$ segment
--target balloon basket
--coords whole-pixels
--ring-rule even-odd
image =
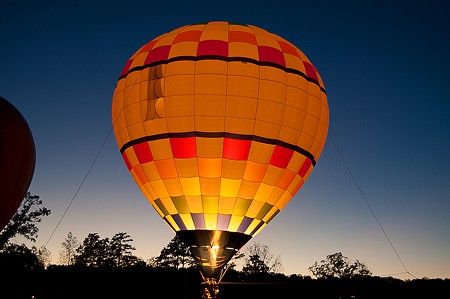
[[[219,283],[214,279],[206,279],[202,284],[206,285],[205,286],[205,287],[202,294],[202,299],[219,299],[219,286],[218,288]]]
[[[202,294],[202,299],[218,299],[220,298],[219,293],[219,285],[225,274],[230,267],[230,265],[229,265],[224,268],[222,268],[218,277],[216,278],[207,278],[203,275],[202,271],[200,271],[201,277],[202,275],[203,280],[202,284],[206,286],[205,287]]]

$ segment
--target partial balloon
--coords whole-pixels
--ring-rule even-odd
[[[188,245],[205,279],[217,279],[220,272],[237,251],[264,228],[287,204],[305,182],[319,159],[327,137],[329,121],[329,111],[324,84],[315,67],[298,48],[283,38],[255,26],[222,22],[210,22],[181,27],[158,37],[143,46],[125,64],[114,91],[112,107],[112,119],[116,140],[126,166],[136,183],[157,212],[174,232]]]
[[[0,97],[0,231],[4,228],[17,211],[25,196],[31,183],[35,167],[35,146],[32,134],[27,122],[23,116],[12,104],[2,97]]]

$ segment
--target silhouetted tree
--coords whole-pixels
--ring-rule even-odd
[[[320,278],[350,278],[358,276],[366,276],[372,274],[366,265],[358,260],[351,264],[347,257],[343,256],[341,252],[339,252],[327,256],[325,260],[323,260],[319,263],[315,262],[313,266],[309,267],[308,269],[315,277]]]
[[[32,248],[32,250],[36,252],[36,255],[37,257],[44,267],[45,269],[50,264],[51,260],[51,252],[45,246],[41,246],[38,250],[34,245]]]
[[[44,264],[38,257],[36,253],[37,251],[36,246],[30,249],[24,244],[20,244],[22,245],[8,243],[6,246],[4,246],[0,252],[0,271],[10,272],[19,272],[37,270],[44,270]]]
[[[195,261],[191,255],[190,251],[188,246],[183,243],[179,237],[176,234],[171,240],[167,246],[162,249],[159,256],[151,259],[149,262],[150,266],[154,267],[173,268],[179,269],[180,268],[187,268],[191,267],[195,265]]]
[[[106,265],[108,248],[109,238],[101,239],[98,233],[89,233],[87,237],[84,240],[81,246],[76,250],[77,254],[75,257],[75,263],[91,267],[98,267]]]
[[[265,262],[262,260],[260,256],[256,255],[252,255],[247,258],[246,259],[246,263],[243,268],[243,272],[247,275],[253,275],[268,274],[269,272],[269,266],[267,266]]]
[[[274,274],[280,272],[282,269],[282,264],[279,255],[275,257],[270,253],[269,246],[256,242],[254,242],[246,248],[245,264],[242,270],[246,275],[251,275]]]
[[[133,255],[132,252],[136,249],[130,243],[133,241],[127,233],[121,232],[115,234],[111,239],[109,243],[109,250],[111,262],[114,267],[123,267],[140,266],[144,266],[145,262],[141,259]]]
[[[14,236],[20,235],[33,242],[36,242],[36,238],[37,238],[39,230],[35,224],[41,222],[43,216],[47,216],[51,214],[51,211],[45,207],[37,208],[36,207],[42,204],[42,201],[38,195],[32,195],[29,191],[25,196],[24,200],[18,210],[5,227],[0,233],[0,248],[2,248],[7,244],[10,239],[16,237]]]
[[[92,267],[121,267],[144,266],[145,262],[141,259],[131,254],[131,251],[136,249],[128,243],[133,241],[127,233],[118,233],[114,235],[112,239],[107,238],[101,239],[98,233],[90,233],[76,250],[77,254],[75,256],[75,264],[77,264]]]
[[[81,244],[80,243],[76,237],[71,233],[73,232],[69,232],[66,238],[62,244],[61,242],[62,249],[60,252],[59,262],[63,265],[74,265],[75,263],[75,257],[77,253],[77,248],[79,248]]]

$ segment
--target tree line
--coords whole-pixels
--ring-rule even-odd
[[[133,239],[125,232],[119,232],[110,237],[103,238],[97,233],[91,233],[81,242],[70,231],[61,245],[59,260],[59,265],[66,266],[79,266],[95,268],[172,268],[176,269],[185,268],[195,268],[196,264],[188,248],[176,234],[160,252],[159,256],[153,257],[146,261],[132,253],[136,248],[132,245]],[[36,242],[39,230],[37,226],[44,216],[50,215],[51,211],[44,207],[38,207],[43,204],[39,196],[27,193],[21,206],[8,224],[0,233],[0,261],[2,268],[29,269],[44,269],[52,265],[50,259],[52,253],[43,246],[38,249],[33,245],[30,249],[24,244],[16,244],[9,241],[19,234],[32,242]],[[267,245],[254,242],[246,246],[246,252],[238,252],[230,263],[229,268],[236,271],[236,261],[243,260],[242,273],[246,276],[259,276],[280,274],[283,268],[280,256],[274,256]],[[308,269],[316,278],[345,277],[351,277],[371,274],[367,266],[357,260],[352,265],[347,258],[340,253],[327,256],[326,260],[316,263]]]

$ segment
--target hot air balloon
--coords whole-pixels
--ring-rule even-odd
[[[311,62],[297,47],[279,36],[255,26],[219,21],[184,26],[157,37],[140,48],[127,62],[120,75],[113,94],[112,117],[114,132],[121,155],[131,175],[150,203],[167,224],[189,247],[206,282],[217,282],[227,263],[248,241],[262,230],[286,205],[301,187],[310,174],[322,152],[328,132],[329,112],[326,93],[321,77]]]
[[[12,104],[2,97],[0,97],[0,231],[4,228],[16,212],[23,200],[31,183],[35,167],[35,146],[33,137],[30,129],[24,117]]]

